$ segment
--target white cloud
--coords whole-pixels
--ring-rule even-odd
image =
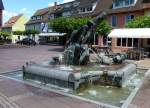
[[[4,17],[11,17],[17,15],[17,13],[16,12],[4,10],[3,13]]]
[[[47,5],[50,6],[54,6],[54,3],[51,2]]]
[[[70,2],[75,0],[63,0],[63,4],[64,3]]]
[[[26,9],[28,8],[23,8],[19,10],[21,11],[18,13],[28,14],[32,13]]]

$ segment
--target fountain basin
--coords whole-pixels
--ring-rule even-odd
[[[112,86],[122,87],[123,82],[125,81],[128,76],[134,73],[136,73],[136,65],[132,64],[127,64],[122,68],[120,68],[116,70],[100,70],[96,71],[80,70],[82,69],[77,70],[72,68],[68,69],[68,67],[65,68],[65,65],[63,68],[57,67],[53,68],[48,66],[44,66],[39,64],[33,63],[27,63],[27,65],[23,66],[23,78],[26,79],[30,79],[40,81],[46,84],[50,83],[51,84],[58,85],[58,86],[67,88],[75,90],[79,88],[82,84],[93,83],[98,83],[99,85]]]
[[[49,84],[44,84],[39,81],[30,79],[24,80],[23,77],[23,73],[21,70],[3,74],[5,77],[13,79],[20,82],[29,84],[37,86],[43,89],[45,88],[51,91],[58,92],[64,95],[79,99],[88,100],[88,102],[93,102],[109,108],[108,106],[114,106],[114,108],[123,108],[124,104],[129,103],[128,100],[133,100],[131,99],[135,97],[131,95],[136,93],[134,92],[137,92],[142,82],[143,82],[144,74],[147,70],[142,70],[137,69],[137,73],[130,75],[123,84],[122,88],[120,88],[112,86],[103,86],[99,84],[90,84],[92,83],[81,84],[79,88],[77,90],[73,91],[70,89],[68,89],[54,85],[47,83]],[[61,66],[64,68],[60,68],[64,70],[65,70],[64,66]],[[72,70],[68,68],[67,68],[67,70]],[[85,69],[80,69],[83,70]],[[78,69],[79,71],[79,68]]]

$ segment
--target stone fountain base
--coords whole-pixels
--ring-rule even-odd
[[[26,79],[30,79],[40,81],[46,84],[48,83],[60,86],[61,87],[69,88],[75,90],[79,88],[80,86],[81,85],[87,83],[97,83],[101,85],[122,87],[122,83],[125,81],[128,76],[136,72],[136,65],[132,64],[124,64],[115,66],[115,65],[110,66],[104,65],[100,65],[100,70],[95,70],[97,71],[91,69],[88,66],[83,69],[82,69],[83,67],[68,66],[60,65],[52,65],[47,62],[39,64],[33,63],[28,63],[24,66],[23,67],[23,78]],[[93,67],[92,65],[91,67]],[[89,69],[86,69],[87,68]]]

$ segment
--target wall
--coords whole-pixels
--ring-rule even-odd
[[[20,17],[17,22],[13,25],[12,30],[13,31],[24,31],[25,29],[25,22],[26,24],[28,20],[24,15]],[[14,43],[18,41],[19,39],[18,38],[19,36],[15,35],[13,35],[12,38],[12,43]],[[26,37],[24,36],[20,36],[20,39],[20,40]]]
[[[2,28],[2,31],[5,32],[11,33],[12,32],[12,28],[10,27],[6,27],[8,28]]]
[[[20,17],[17,22],[13,25],[12,30],[13,31],[24,31],[25,29],[25,22],[26,24],[28,20],[27,19],[24,15]]]
[[[144,15],[144,11],[141,10],[141,11],[128,12],[124,13],[110,14],[108,15],[108,19],[107,17],[109,23],[111,24],[111,19],[113,15],[116,15],[117,17],[117,24],[116,28],[123,28],[125,25],[125,16],[129,15],[130,14],[135,16],[133,17],[143,16]]]
[[[107,19],[110,24],[111,24],[111,17],[114,15],[118,16],[117,17],[117,26],[113,28],[124,28],[126,23],[125,21],[125,17],[130,14],[135,16],[133,17],[135,18],[139,16],[143,16],[144,15],[144,11],[142,10],[139,11],[129,12],[124,13],[110,14],[108,15]],[[116,52],[120,52],[128,50],[130,48],[124,47],[119,47],[115,44],[117,44],[116,40],[118,40],[116,38],[112,38],[112,50]]]
[[[2,27],[3,19],[3,10],[0,10],[0,29]]]
[[[30,24],[26,25],[26,30],[31,30],[29,29],[41,31],[41,23],[36,23],[34,24]]]

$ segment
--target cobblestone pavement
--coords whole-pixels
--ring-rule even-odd
[[[0,92],[0,108],[20,108],[18,105],[13,102],[10,102],[8,98],[2,94]]]
[[[51,57],[59,55],[63,50],[63,47],[61,46],[42,46],[38,45],[40,46],[36,46],[29,48],[21,48],[5,49],[0,49],[0,72],[15,70],[22,67],[22,65],[29,61],[35,61],[37,62],[50,59]]]
[[[25,84],[12,80],[5,78],[0,77],[0,108],[101,108],[95,104],[94,104],[76,99],[59,94],[52,92],[48,91],[38,88]],[[0,72],[15,70],[21,68],[23,64],[24,64],[29,61],[33,61],[38,62],[50,59],[51,57],[58,56],[63,51],[63,47],[61,46],[34,46],[36,47],[26,48],[22,48],[4,49],[0,49]]]
[[[142,68],[145,69],[150,69],[150,58],[146,58],[142,60],[136,60],[138,61],[132,60],[128,60],[128,62],[136,64],[137,66],[138,67],[142,69]]]
[[[140,89],[137,93],[133,100],[132,101],[128,108],[150,108],[150,70],[146,73],[144,81],[144,83],[143,83],[141,88]],[[150,59],[144,59],[146,60],[142,60],[135,62],[139,67],[143,68],[150,69],[150,63]]]
[[[101,108],[95,104],[68,97],[63,95],[48,91],[25,84],[12,80],[5,78],[1,78],[0,76],[0,108]],[[0,49],[0,72],[9,71],[21,68],[23,64],[24,64],[29,61],[33,61],[38,62],[50,59],[52,57],[59,55],[63,50],[64,49],[60,46],[37,46],[29,48]],[[128,108],[150,108],[150,86],[149,88],[150,82],[150,78],[145,80],[145,82],[132,101]],[[135,62],[139,67],[143,67],[150,68],[150,58],[145,60]]]
[[[0,80],[0,108],[102,108],[97,105],[89,102],[87,102],[73,98],[69,97],[59,94],[45,90],[25,84],[9,79],[5,78],[2,78],[2,80]]]

